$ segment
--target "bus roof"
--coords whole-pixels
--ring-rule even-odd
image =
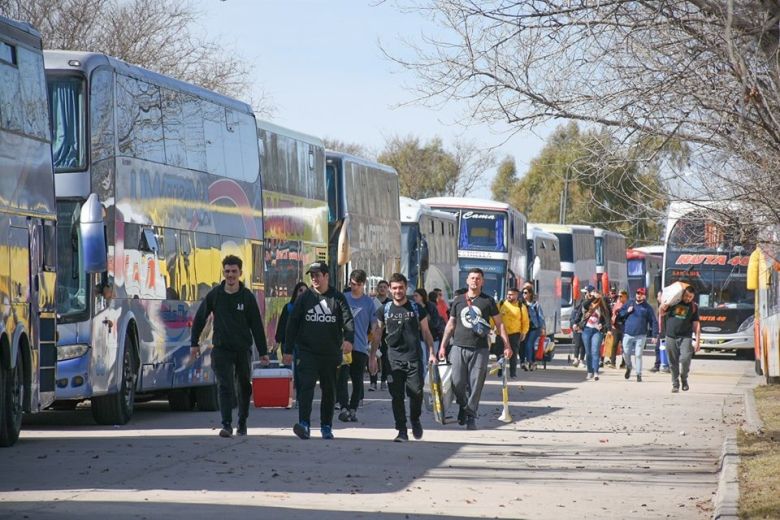
[[[643,246],[631,248],[635,251],[647,254],[657,255],[658,256],[662,256],[665,248],[663,244],[658,245]]]
[[[257,128],[267,130],[276,134],[282,135],[319,147],[324,148],[324,143],[321,138],[294,130],[260,119],[256,116],[255,116]]]
[[[17,21],[0,15],[0,22],[4,27],[0,27],[0,32],[5,35],[18,42],[41,51],[42,49],[41,35],[30,23]]]
[[[53,50],[45,50],[44,55],[45,66],[47,71],[82,71],[88,77],[95,68],[102,66],[107,66],[127,76],[145,80],[160,86],[187,93],[229,108],[246,113],[253,113],[251,106],[241,101],[209,90],[205,88],[146,69],[100,53],[88,52]]]
[[[534,226],[551,233],[559,234],[561,233],[570,234],[576,231],[580,232],[584,232],[588,234],[595,234],[594,228],[590,227],[591,226],[572,224],[573,225],[559,224],[535,223],[529,223],[529,226]]]
[[[429,206],[416,200],[407,197],[399,196],[401,222],[419,222],[421,216],[425,214],[433,216],[436,218],[453,222],[457,222],[457,217],[451,213],[433,209]]]
[[[329,161],[335,159],[352,162],[365,166],[381,170],[387,173],[397,175],[397,171],[390,166],[363,158],[349,154],[344,152],[340,152],[328,149],[326,152],[326,160]]]
[[[528,229],[528,239],[540,238],[544,238],[553,240],[558,242],[557,236],[534,225],[529,224]]]
[[[596,227],[592,228],[594,231],[594,235],[597,237],[609,236],[613,236],[625,238],[625,236],[620,233],[605,229]]]
[[[486,210],[512,210],[520,212],[507,203],[497,202],[492,200],[462,197],[432,197],[419,200],[419,201],[432,207],[441,207]]]

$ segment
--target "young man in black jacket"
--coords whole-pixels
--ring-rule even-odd
[[[247,435],[247,421],[251,391],[251,348],[253,340],[262,364],[268,364],[267,343],[258,304],[253,293],[238,280],[242,274],[242,260],[234,255],[228,255],[222,261],[224,281],[208,293],[202,302],[196,314],[191,332],[191,356],[196,359],[200,354],[199,340],[209,315],[214,315],[211,360],[217,380],[219,396],[219,403],[223,426],[219,433],[220,437],[231,437],[233,433],[232,426],[232,413],[234,389],[234,374],[238,384],[238,435]]]
[[[300,439],[308,439],[310,435],[310,419],[315,385],[319,378],[322,396],[320,411],[321,432],[323,439],[333,439],[332,427],[335,399],[335,380],[338,367],[341,363],[343,354],[351,353],[354,339],[354,325],[351,310],[343,294],[329,286],[329,272],[326,262],[313,262],[306,272],[311,275],[311,288],[297,299],[288,320],[284,349],[283,363],[291,363],[293,345],[297,345],[298,353],[296,364],[299,381],[299,422],[294,425],[293,430]]]

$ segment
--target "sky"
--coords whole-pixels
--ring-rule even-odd
[[[275,110],[270,119],[273,123],[322,138],[338,139],[343,142],[361,144],[376,152],[381,151],[388,137],[413,135],[425,142],[439,136],[447,150],[456,137],[465,138],[487,148],[494,148],[498,161],[508,154],[514,156],[519,174],[525,173],[532,158],[538,154],[550,129],[545,128],[536,133],[526,132],[510,137],[485,126],[465,127],[457,123],[462,117],[462,106],[450,105],[433,110],[419,105],[398,107],[414,98],[407,87],[417,82],[414,75],[402,70],[385,57],[378,42],[392,53],[408,53],[401,39],[418,39],[422,32],[440,33],[437,27],[417,13],[402,13],[390,2],[357,0],[194,0],[193,5],[204,15],[198,22],[207,37],[238,53],[252,64],[255,90],[265,92]],[[493,170],[484,185],[474,192],[475,197],[491,198],[489,185]]]

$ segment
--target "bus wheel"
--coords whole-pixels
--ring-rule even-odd
[[[21,356],[17,353],[15,368],[7,370],[0,369],[4,373],[0,381],[3,387],[2,395],[3,397],[2,412],[3,416],[0,422],[0,446],[5,447],[13,445],[17,440],[21,431],[23,411],[24,393],[24,382],[22,361]]]
[[[135,390],[136,378],[132,339],[128,336],[125,342],[122,371],[122,377],[119,393],[92,398],[91,408],[94,420],[99,424],[108,425],[122,425],[127,423],[132,416],[135,399]]]
[[[215,384],[195,388],[194,393],[198,408],[201,411],[215,411],[219,409],[217,385]]]
[[[168,392],[168,400],[169,406],[172,411],[192,411],[195,405],[195,401],[192,390],[189,388],[184,388],[182,389],[176,389]]]

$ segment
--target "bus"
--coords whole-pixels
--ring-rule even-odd
[[[613,290],[618,291],[628,289],[626,250],[626,240],[624,235],[600,228],[594,228],[596,259],[596,289],[603,294],[607,294]]]
[[[647,252],[641,248],[631,248],[626,251],[626,255],[629,297],[632,299],[637,289],[642,288],[646,289],[647,293],[647,302],[656,308],[658,304],[657,296],[662,287],[663,256],[658,254],[654,254]]]
[[[401,256],[402,260],[401,271],[408,279],[410,292],[417,288],[423,288],[428,292],[439,287],[448,302],[454,297],[455,284],[457,277],[457,218],[451,213],[435,210],[415,200],[405,197],[400,197],[401,239]]]
[[[695,289],[701,323],[702,350],[733,351],[741,358],[752,358],[754,354],[754,335],[753,331],[754,295],[747,287],[746,280],[749,255],[756,246],[755,230],[723,225],[713,218],[715,208],[709,203],[698,204],[675,201],[670,204],[665,232],[665,246],[663,280],[664,288],[676,281],[688,283]]]
[[[560,341],[569,341],[572,337],[570,319],[574,303],[580,298],[580,289],[588,285],[596,285],[597,280],[595,250],[595,237],[593,228],[581,225],[534,224],[528,224],[555,235],[559,241],[559,245],[561,269],[561,321],[560,332],[555,338]]]
[[[533,284],[537,299],[541,306],[545,317],[545,327],[547,335],[552,337],[560,331],[561,297],[561,267],[559,241],[555,235],[544,231],[529,224],[527,232],[528,236],[527,243],[528,272],[527,279]]]
[[[367,292],[372,293],[379,280],[386,279],[401,269],[401,232],[399,198],[399,184],[397,172],[391,167],[344,153],[326,150],[326,185],[328,205],[328,252],[331,283],[337,290],[345,290],[349,274],[353,269],[363,269],[368,275]]]
[[[754,291],[755,299],[755,314],[754,327],[755,341],[754,346],[755,358],[755,370],[758,376],[763,376],[768,384],[777,384],[780,380],[780,246],[780,229],[774,227],[767,235],[762,237],[762,241],[750,256],[747,279],[747,289]]]
[[[58,224],[58,259],[61,276],[57,276],[58,348],[56,398],[61,406],[70,406],[89,398],[94,421],[101,424],[126,424],[131,418],[135,401],[165,395],[173,410],[216,410],[218,406],[214,373],[211,367],[210,324],[201,339],[202,356],[190,357],[190,328],[201,298],[221,282],[221,258],[232,253],[244,260],[242,281],[255,295],[262,310],[264,306],[263,220],[257,125],[250,105],[97,53],[50,51],[44,53],[51,114]],[[95,192],[104,213],[108,262],[103,273],[92,275],[83,268],[84,248],[70,238],[88,193]]]
[[[465,287],[468,271],[472,268],[481,268],[485,275],[483,291],[498,300],[505,297],[507,289],[511,287],[519,288],[525,280],[527,269],[526,219],[524,215],[508,204],[488,200],[454,197],[437,197],[419,200],[420,202],[434,208],[455,214],[458,219],[458,288]]]
[[[327,196],[325,186],[325,148],[321,139],[293,131],[258,119],[256,123],[263,185],[264,233],[264,256],[265,318],[266,334],[269,342],[274,338],[279,318],[284,307],[290,300],[295,284],[303,280],[307,266],[314,261],[327,261],[328,217]]]

